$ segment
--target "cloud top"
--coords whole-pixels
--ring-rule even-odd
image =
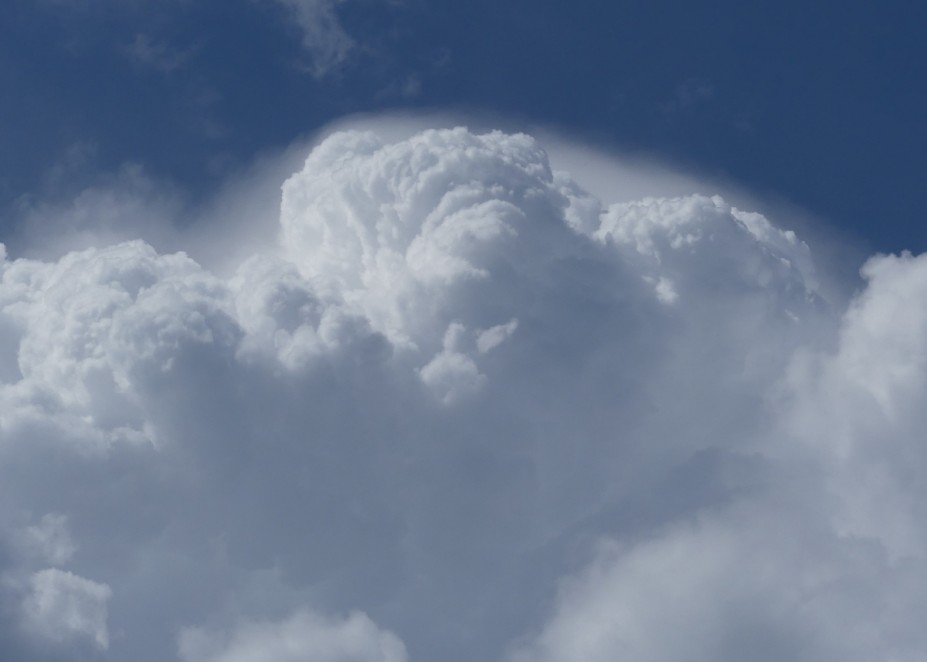
[[[368,130],[336,133],[320,143],[282,187],[278,244],[253,253],[219,275],[183,253],[163,253],[139,240],[69,252],[58,260],[1,258],[0,273],[0,636],[0,656],[234,662],[312,658],[333,661],[690,659],[915,660],[927,647],[914,617],[924,607],[924,490],[918,481],[927,369],[924,260],[907,255],[874,257],[863,267],[866,286],[843,311],[821,293],[811,249],[792,232],[715,196],[687,195],[607,203],[583,189],[531,136],[457,128],[388,139]]]

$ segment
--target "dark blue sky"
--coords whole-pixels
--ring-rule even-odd
[[[63,195],[127,161],[143,164],[149,173],[180,188],[194,201],[260,153],[279,148],[344,114],[402,108],[494,113],[510,118],[508,125],[548,123],[602,144],[657,155],[699,172],[729,177],[762,194],[779,195],[864,238],[878,251],[927,250],[920,200],[927,181],[925,112],[927,108],[927,5],[921,2],[687,2],[672,0],[545,2],[541,0],[344,0],[335,6],[338,22],[355,45],[321,77],[311,74],[324,56],[303,47],[303,33],[283,0],[9,0],[0,21],[0,203],[8,225],[23,195]],[[54,177],[65,166],[68,177]]]

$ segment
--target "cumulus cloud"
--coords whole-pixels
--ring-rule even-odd
[[[77,145],[70,150],[64,161],[53,169],[48,182],[48,189],[57,192],[52,198],[25,197],[19,203],[15,220],[15,231],[4,239],[9,250],[17,255],[56,260],[66,253],[141,238],[162,249],[176,245],[176,229],[173,224],[178,218],[181,207],[178,192],[152,178],[138,164],[125,164],[113,174],[104,176],[71,194],[74,180],[88,179],[85,171],[89,166],[91,148]]]
[[[72,639],[89,638],[98,648],[106,650],[109,646],[109,637],[107,627],[107,603],[112,594],[109,587],[58,569],[47,569],[35,573],[30,580],[31,590],[22,606],[26,627],[43,638],[59,644],[68,644]]]
[[[582,659],[596,662],[619,659],[656,660],[808,660],[821,661],[885,659],[917,660],[927,644],[914,615],[924,610],[924,563],[913,559],[901,565],[892,565],[872,539],[838,537],[819,521],[754,504],[737,512],[714,513],[660,532],[652,538],[627,546],[612,542],[602,545],[591,565],[562,586],[555,614],[538,637],[511,654],[508,660],[546,662]]]
[[[443,402],[449,403],[459,398],[478,391],[482,386],[486,378],[480,372],[473,360],[459,348],[467,329],[457,322],[449,326],[444,338],[443,349],[419,371],[422,381],[434,390]]]
[[[61,514],[49,513],[43,516],[39,522],[27,526],[17,533],[16,539],[21,550],[27,557],[40,559],[53,565],[61,565],[69,561],[76,551],[76,546],[70,535],[67,524],[67,518]]]
[[[693,193],[628,198],[572,176],[529,135],[454,129],[395,134],[360,130],[337,132],[322,140],[283,182],[274,229],[240,191],[214,210],[254,210],[256,229],[223,232],[216,220],[169,234],[175,250],[81,232],[79,250],[1,256],[0,288],[0,643],[0,657],[225,662],[298,659],[399,661],[684,659],[915,660],[927,647],[915,620],[924,607],[922,402],[927,384],[926,262],[910,255],[874,257],[863,268],[865,286],[847,306],[828,297],[827,274],[798,233],[723,197]],[[266,184],[244,189],[265,200]]]

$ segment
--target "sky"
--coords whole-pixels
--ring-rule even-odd
[[[461,112],[516,129],[532,124],[550,125],[600,146],[653,156],[704,174],[730,178],[761,194],[782,197],[884,251],[924,250],[927,237],[919,224],[920,192],[926,175],[921,155],[926,136],[922,118],[927,98],[922,32],[927,11],[919,2],[733,2],[690,3],[667,0],[640,2],[447,2],[443,0],[249,0],[219,1],[10,0],[0,27],[0,154],[0,198],[9,216],[22,196],[44,194],[49,173],[67,163],[89,175],[132,161],[198,199],[262,153],[281,148],[348,114],[417,109]]]
[[[676,661],[921,662],[927,652],[927,487],[927,414],[927,234],[917,222],[924,171],[925,9],[917,3],[554,2],[399,0],[10,0],[0,25],[0,659],[46,662],[549,662]]]

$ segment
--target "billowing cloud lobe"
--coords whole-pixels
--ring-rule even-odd
[[[3,257],[0,263],[0,642],[0,654],[36,659],[119,659],[215,662],[305,659],[329,661],[494,660],[920,660],[927,646],[918,617],[925,605],[922,401],[927,387],[927,268],[921,256],[876,256],[863,267],[866,285],[845,310],[821,294],[810,248],[795,234],[717,197],[697,195],[604,203],[584,190],[529,135],[432,130],[390,143],[366,131],[338,132],[321,142],[282,187],[277,245],[242,260],[229,274],[215,274],[184,253],[160,253],[142,240],[91,247],[49,261]]]

